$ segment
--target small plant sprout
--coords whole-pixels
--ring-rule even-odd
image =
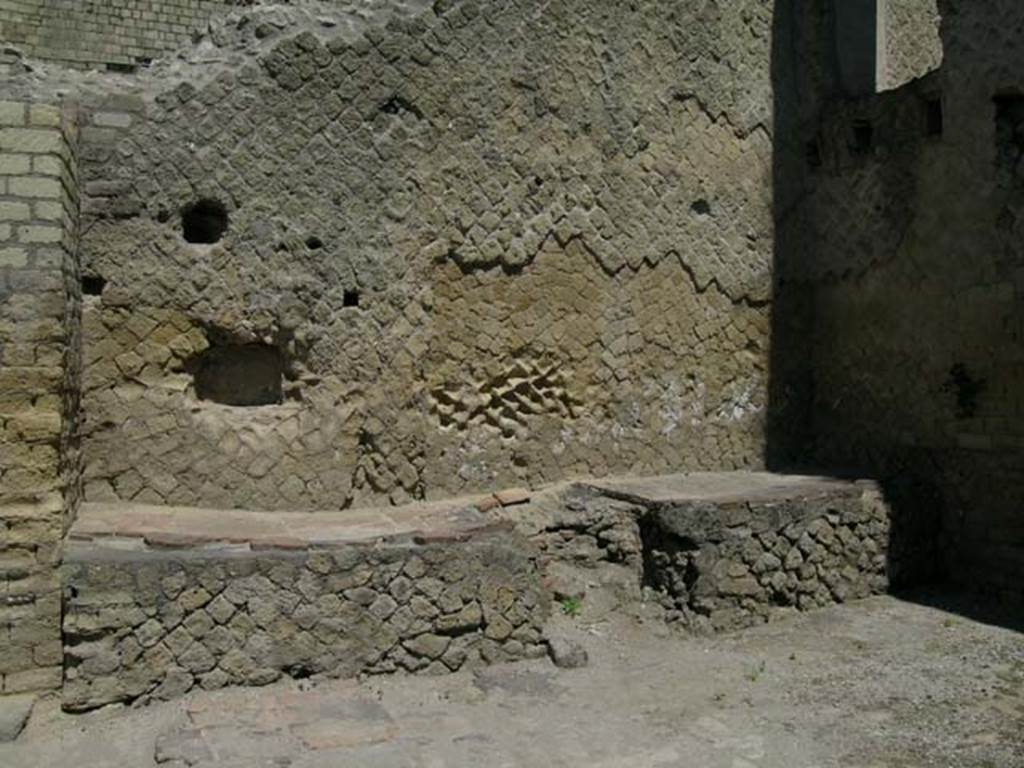
[[[567,616],[576,617],[582,612],[583,606],[582,598],[576,597],[567,597],[562,600],[560,604],[562,613]]]

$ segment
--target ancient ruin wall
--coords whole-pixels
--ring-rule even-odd
[[[1020,165],[1024,50],[1015,34],[1024,13],[1016,2],[948,4],[943,8],[945,60],[941,73],[897,91],[864,100],[831,104],[821,130],[821,153],[808,171],[807,194],[786,224],[788,243],[800,243],[781,259],[787,278],[814,299],[813,319],[804,331],[812,341],[813,394],[811,431],[820,461],[862,465],[889,479],[890,492],[897,497],[904,482],[917,483],[916,491],[896,506],[931,516],[931,530],[944,532],[947,575],[961,582],[1020,599],[1024,528],[1019,502],[1024,489],[1024,260],[1020,244],[1024,197]]]
[[[84,2],[80,0],[0,0],[0,41],[17,48],[25,55],[77,68],[106,67],[121,70],[130,69],[174,49],[188,38],[191,31],[202,26],[216,13],[243,4],[244,0],[105,0],[101,2]]]
[[[202,69],[174,88],[147,80],[139,89],[163,90],[153,99],[97,99],[88,108],[84,133],[86,306],[87,497],[272,509],[338,508],[594,474],[758,466],[762,461],[772,244],[771,169],[770,7],[751,0],[722,11],[686,4],[555,1],[539,7],[533,2],[440,3],[415,18],[355,36],[323,30],[285,39],[238,72]]]
[[[882,26],[884,37],[884,64],[878,73],[878,90],[892,90],[935,70],[942,64],[943,50],[940,34],[940,17],[937,0],[885,0]]]
[[[80,356],[78,325],[79,277],[75,259],[78,207],[75,150],[75,113],[52,105],[0,101],[0,648],[0,693],[56,687],[61,682],[60,583],[56,569],[60,558],[60,541],[73,517],[80,493],[80,466],[77,433]]]

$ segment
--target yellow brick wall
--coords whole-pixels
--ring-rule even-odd
[[[112,67],[132,67],[145,60],[155,58],[184,42],[195,28],[203,26],[219,10],[242,3],[235,0],[56,0],[0,0],[0,41],[21,50],[27,56],[58,62],[75,68]]]
[[[61,539],[73,515],[79,486],[75,430],[78,406],[78,284],[75,243],[78,201],[75,154],[75,118],[72,109],[50,105],[0,101],[0,650],[0,694],[52,688],[61,683],[60,584],[57,570]]]

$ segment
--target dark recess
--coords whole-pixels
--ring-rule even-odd
[[[199,399],[234,406],[257,406],[279,404],[283,401],[284,361],[280,352],[276,347],[259,343],[214,345],[194,361],[194,377],[196,394]]]
[[[183,236],[187,242],[198,244],[212,244],[219,241],[228,227],[228,215],[226,207],[218,201],[210,199],[202,199],[184,207],[181,212],[182,218]]]
[[[872,149],[874,140],[874,130],[872,124],[866,120],[856,120],[853,125],[853,151],[857,154],[866,154]]]
[[[820,168],[823,163],[820,141],[818,138],[808,142],[805,149],[808,165],[812,168]]]
[[[345,290],[343,296],[343,307],[358,307],[360,303],[360,293],[356,290]]]
[[[707,216],[711,214],[711,205],[706,199],[698,199],[691,204],[691,211],[698,216]]]
[[[679,536],[664,529],[659,523],[656,515],[648,514],[640,519],[639,524],[642,543],[643,569],[642,584],[665,596],[680,610],[695,609],[693,598],[699,573],[694,560],[700,554],[700,548],[696,541],[688,537]]]
[[[944,386],[944,391],[955,394],[957,416],[962,419],[971,418],[976,414],[978,406],[978,399],[986,386],[986,381],[974,378],[963,363],[956,363],[951,369],[947,380]]]
[[[941,136],[943,132],[943,111],[942,102],[940,97],[934,97],[925,101],[925,119],[926,123],[925,130],[927,136]]]
[[[391,115],[400,115],[404,113],[409,113],[420,119],[424,117],[423,113],[415,104],[401,96],[395,95],[380,107],[380,112]]]
[[[82,294],[90,296],[98,296],[102,295],[107,282],[103,277],[96,275],[83,275],[81,279],[82,285]]]
[[[999,166],[1012,178],[1019,160],[1024,154],[1024,97],[1016,94],[1005,94],[994,97],[996,113],[996,141]]]

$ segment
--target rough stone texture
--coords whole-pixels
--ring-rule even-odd
[[[513,510],[508,516],[526,529],[545,557],[551,560],[593,569],[604,564],[620,565],[639,578],[643,567],[643,557],[639,520],[644,508],[636,503],[610,498],[574,485],[566,492],[556,490],[552,495],[539,497],[539,515],[533,516],[527,511]],[[565,597],[575,596],[576,587],[566,586],[553,589]]]
[[[554,665],[563,669],[576,669],[584,667],[589,663],[589,655],[584,645],[581,641],[582,630],[572,625],[571,620],[560,620],[556,615],[544,629],[544,639],[547,646],[548,655]]]
[[[262,509],[342,508],[548,481],[575,474],[758,466],[762,462],[771,258],[769,8],[751,0],[718,15],[683,5],[648,4],[623,14],[618,4],[557,0],[538,9],[533,2],[438,4],[411,20],[368,27],[362,37],[325,30],[283,37],[236,70],[198,69],[179,87],[141,75],[137,89],[156,96],[86,98],[84,270],[106,285],[85,307],[88,498]],[[278,348],[285,364],[282,402],[243,410],[196,398],[193,375],[211,348],[258,343]],[[213,245],[186,244],[181,233],[181,209],[203,197],[224,203],[230,220],[225,238]]]
[[[80,383],[79,280],[74,256],[78,214],[75,111],[70,107],[15,101],[0,101],[0,648],[0,694],[49,688],[60,685],[60,590],[57,572],[61,537],[72,519],[80,494],[80,456],[77,434]]]
[[[154,59],[172,56],[182,44],[221,45],[233,38],[233,28],[244,27],[249,35],[254,31],[262,38],[272,35],[275,30],[301,20],[316,27],[341,28],[357,31],[381,19],[411,15],[428,5],[422,0],[289,0],[285,3],[262,0],[105,0],[99,3],[83,3],[78,0],[0,0],[0,40],[26,56],[73,69],[104,68],[109,71],[132,73],[150,65]]]
[[[720,504],[701,502],[655,505],[643,528],[645,540],[645,581],[659,593],[670,619],[678,620],[694,630],[727,630],[767,621],[794,608],[806,610],[886,592],[889,585],[889,513],[876,487],[865,489],[863,494],[783,502]]]
[[[181,550],[126,550],[111,542],[74,543],[66,554],[65,659],[64,708],[78,711],[113,702],[174,698],[196,687],[208,689],[232,685],[263,685],[282,677],[341,677],[403,670],[436,674],[490,662],[544,656],[541,629],[550,607],[525,543],[511,534],[480,535],[470,542],[418,545],[396,542],[374,546],[345,546],[303,550],[197,547]]]
[[[779,228],[779,278],[791,296],[808,300],[789,327],[779,324],[774,342],[780,386],[803,396],[791,397],[790,423],[802,423],[796,412],[805,404],[805,437],[795,443],[788,459],[857,465],[883,481],[897,521],[917,518],[944,536],[945,559],[936,563],[951,580],[1017,600],[1023,598],[1020,575],[1024,560],[1024,524],[1020,504],[1024,489],[1024,256],[1021,246],[1024,194],[1020,171],[1020,132],[1024,117],[1013,94],[1021,92],[1024,54],[1016,31],[1024,19],[1024,8],[1017,2],[942,3],[945,60],[940,72],[892,92],[859,101],[819,103],[806,124],[816,127],[820,150],[818,167],[779,164],[786,189],[799,189]],[[869,146],[858,146],[855,126],[870,126]],[[786,363],[786,349],[797,357]]]
[[[886,0],[883,25],[884,35],[884,65],[878,75],[878,90],[892,90],[938,69],[943,62],[943,47],[939,29],[941,21],[937,0]]]

